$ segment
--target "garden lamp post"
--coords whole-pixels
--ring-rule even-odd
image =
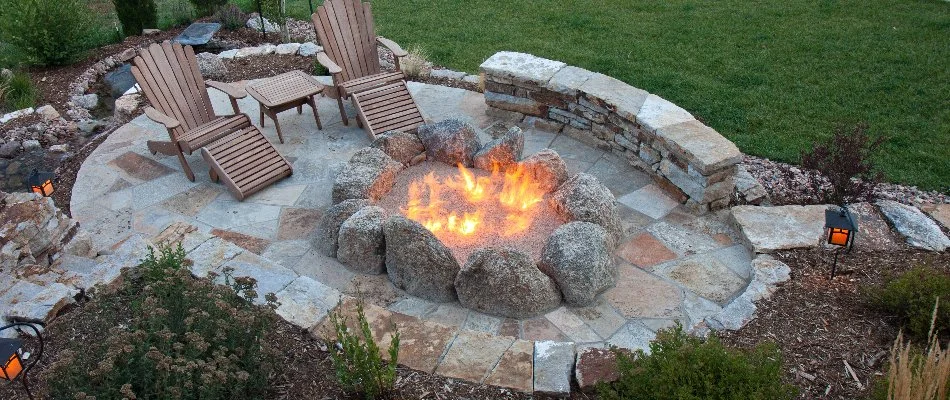
[[[846,205],[838,206],[838,210],[826,210],[825,215],[825,226],[827,234],[827,243],[850,251],[853,245],[854,239],[858,229],[855,219],[848,209]],[[839,251],[836,251],[831,272],[832,280],[836,274],[836,265]]]
[[[32,400],[33,396],[29,388],[27,374],[38,362],[43,354],[44,342],[39,329],[33,323],[15,322],[5,326],[0,327],[0,331],[11,329],[15,329],[20,333],[23,326],[32,329],[39,343],[37,351],[29,365],[25,365],[22,348],[23,341],[13,338],[0,338],[0,380],[5,380],[11,382],[19,380],[27,394],[28,398]]]
[[[52,173],[44,172],[40,172],[36,169],[33,169],[31,173],[26,180],[26,184],[31,192],[47,197],[51,196],[55,189],[53,185],[53,180],[54,176]]]

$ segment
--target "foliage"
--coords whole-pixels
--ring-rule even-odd
[[[158,0],[159,18],[159,29],[166,29],[187,24],[194,20],[195,16],[195,9],[189,0]]]
[[[269,294],[267,307],[253,305],[255,282],[252,278],[233,278],[231,270],[225,269],[223,278],[226,285],[215,285],[215,275],[196,280],[185,266],[185,253],[180,244],[176,249],[164,248],[157,253],[150,247],[149,254],[138,269],[123,272],[124,282],[118,294],[130,305],[131,313],[128,323],[112,327],[107,337],[73,344],[50,368],[46,376],[51,399],[229,399],[237,398],[260,399],[267,397],[267,379],[275,368],[269,361],[274,353],[264,340],[265,333],[275,319],[273,297]]]
[[[889,400],[943,400],[949,398],[950,392],[950,349],[942,349],[938,338],[933,332],[939,305],[939,299],[934,305],[931,323],[931,333],[927,341],[928,347],[920,351],[913,347],[910,341],[905,343],[902,331],[898,336],[892,347],[886,379],[879,379],[872,395],[872,399]]]
[[[414,78],[427,74],[431,68],[431,64],[428,60],[429,54],[424,48],[418,45],[414,45],[408,48],[408,55],[400,59],[400,67],[402,71],[407,77]]]
[[[229,3],[216,10],[215,19],[222,24],[222,27],[229,30],[236,30],[245,26],[248,16],[240,8],[233,4]]]
[[[0,109],[7,112],[35,106],[37,91],[33,85],[32,81],[26,72],[15,72],[0,74]]]
[[[199,16],[206,16],[211,15],[218,9],[228,3],[228,0],[189,0],[192,4],[197,12]]]
[[[337,343],[336,351],[330,351],[332,363],[338,380],[344,390],[361,394],[368,399],[375,399],[391,390],[395,382],[400,338],[398,330],[393,333],[388,351],[389,362],[383,360],[378,346],[372,336],[372,332],[365,315],[362,299],[356,302],[357,322],[356,333],[348,325],[348,319],[340,310],[339,305],[330,316],[330,320],[335,330],[336,338],[327,342]]]
[[[883,136],[872,140],[867,133],[867,126],[859,123],[851,133],[839,126],[830,140],[824,143],[814,143],[811,150],[801,154],[801,165],[808,169],[806,185],[817,204],[845,204],[872,200],[875,187],[883,178],[872,161],[872,157],[886,140]]]
[[[288,15],[286,11],[286,0],[261,0],[260,3],[261,8],[260,9],[261,15],[273,24],[279,26],[282,41],[286,43],[290,41],[288,28],[286,22]],[[310,20],[308,18],[304,20]]]
[[[27,58],[26,62],[47,65],[66,65],[78,59],[88,48],[91,43],[92,23],[85,1],[81,0],[1,0],[0,5],[0,41],[13,45]]]
[[[141,35],[144,28],[157,28],[157,7],[154,0],[112,0],[119,20],[121,21],[123,36],[134,36]]]
[[[920,340],[926,340],[931,326],[931,309],[937,298],[950,299],[950,275],[932,268],[920,266],[912,269],[878,287],[873,287],[866,290],[865,297],[871,304],[890,314],[898,317],[905,331],[913,338]],[[937,311],[935,322],[935,328],[938,335],[950,333],[950,307],[943,307]]]
[[[796,394],[795,388],[781,382],[782,368],[781,355],[777,347],[771,344],[761,345],[748,352],[739,351],[727,348],[714,336],[704,340],[687,334],[679,325],[674,328],[658,331],[656,340],[650,344],[650,355],[641,350],[631,355],[617,350],[620,377],[615,383],[599,385],[598,389],[601,399],[641,399],[715,400],[719,399],[756,400],[767,400],[792,399]]]

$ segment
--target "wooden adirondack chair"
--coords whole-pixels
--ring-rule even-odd
[[[217,182],[221,177],[235,196],[242,200],[247,196],[292,173],[291,165],[276,150],[259,130],[251,124],[250,118],[239,110],[236,99],[246,97],[246,92],[224,83],[203,80],[192,47],[166,41],[160,45],[154,43],[146,49],[141,49],[133,61],[132,73],[148,100],[156,108],[148,107],[144,111],[148,118],[163,125],[168,132],[171,141],[148,141],[147,145],[152,154],[176,155],[190,181],[195,181],[195,176],[184,156],[202,148],[203,157],[211,164],[210,178]],[[206,87],[216,88],[229,96],[234,114],[222,116],[215,115]],[[244,153],[241,157],[231,153]]]
[[[345,125],[348,125],[348,119],[344,110],[343,99],[361,91],[404,80],[404,76],[400,69],[400,58],[409,54],[395,43],[385,38],[376,36],[370,3],[359,0],[326,0],[311,17],[324,52],[317,53],[317,61],[327,69],[333,78],[334,87],[330,87],[324,92],[328,97],[337,98],[342,119]],[[395,57],[396,72],[382,72],[379,61],[377,45],[381,45],[392,51]],[[358,118],[358,124],[363,127],[362,120]]]

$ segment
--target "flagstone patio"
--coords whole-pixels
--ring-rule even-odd
[[[615,254],[620,269],[616,286],[605,293],[595,307],[558,309],[538,318],[523,320],[503,319],[469,310],[456,303],[440,304],[416,298],[395,288],[385,276],[361,276],[314,249],[313,232],[324,211],[330,204],[333,181],[341,167],[355,151],[370,144],[368,136],[354,124],[343,126],[334,100],[320,98],[318,103],[324,130],[317,130],[313,117],[288,111],[279,115],[286,143],[279,145],[272,121],[262,129],[293,166],[295,174],[239,203],[221,185],[210,182],[207,166],[198,154],[187,157],[198,178],[194,183],[186,179],[176,158],[150,155],[145,140],[167,140],[165,129],[141,116],[115,131],[84,162],[74,185],[71,207],[74,216],[100,248],[108,248],[130,237],[170,237],[167,229],[172,224],[178,238],[184,238],[196,275],[228,266],[258,279],[261,293],[275,292],[283,304],[278,312],[288,320],[316,332],[339,296],[361,293],[370,305],[367,312],[381,338],[391,328],[387,321],[394,320],[402,333],[403,347],[400,362],[413,368],[467,380],[490,383],[529,392],[558,384],[543,368],[563,369],[562,360],[573,360],[575,349],[611,345],[627,348],[645,348],[657,330],[680,322],[689,329],[737,328],[749,320],[755,308],[752,302],[764,294],[758,270],[751,254],[729,222],[728,211],[696,216],[670,197],[645,174],[630,166],[626,161],[567,136],[525,127],[525,155],[547,148],[555,149],[567,163],[571,173],[589,172],[611,189],[619,203],[626,238]],[[459,117],[482,129],[497,121],[487,116],[483,94],[453,88],[409,82],[409,87],[428,121]],[[210,97],[220,114],[231,110],[227,97],[213,90]],[[238,102],[243,112],[256,118],[258,104],[249,97]],[[194,233],[181,227],[195,226]],[[568,350],[571,357],[556,354]]]

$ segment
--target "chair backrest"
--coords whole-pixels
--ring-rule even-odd
[[[318,7],[312,18],[320,42],[330,59],[342,68],[343,82],[375,74],[381,73],[374,24],[370,3],[359,0],[327,0]]]
[[[174,141],[180,135],[215,118],[215,114],[206,88],[197,64],[197,60],[192,47],[166,41],[161,44],[152,44],[146,49],[141,49],[133,61],[132,73],[152,106],[167,115],[179,121],[181,125],[172,131]]]

